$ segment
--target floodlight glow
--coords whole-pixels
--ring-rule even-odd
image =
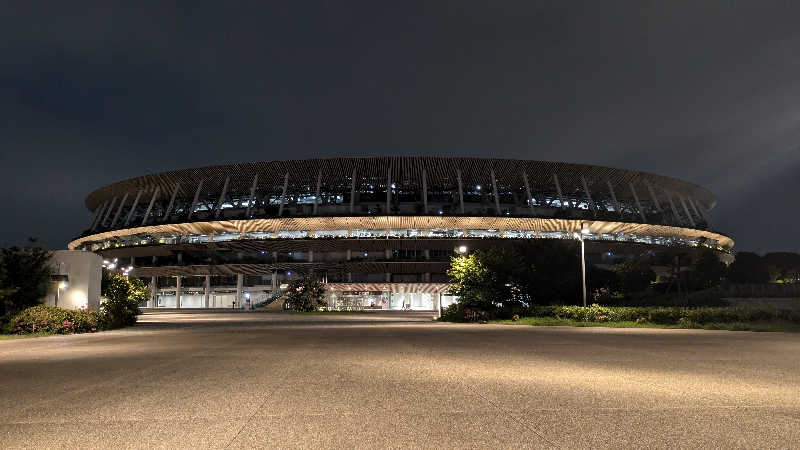
[[[467,247],[463,245],[458,247],[458,252],[463,254],[467,252]]]
[[[60,290],[61,289],[65,289],[67,287],[67,283],[65,281],[61,281],[58,286]]]

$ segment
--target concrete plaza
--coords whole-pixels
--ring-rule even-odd
[[[538,327],[431,323],[428,314],[299,315],[280,313],[179,313],[144,315],[134,328],[94,334],[0,341],[0,448],[353,448],[421,447],[562,448],[630,447],[753,448],[800,448],[800,334],[678,330]]]

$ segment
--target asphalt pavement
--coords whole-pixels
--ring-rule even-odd
[[[428,314],[299,315],[283,313],[204,313],[144,314],[136,327],[103,333],[0,341],[0,448],[536,448],[800,448],[800,334],[687,330],[581,328],[432,323]]]

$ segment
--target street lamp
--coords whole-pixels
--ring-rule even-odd
[[[581,264],[582,296],[583,306],[586,307],[587,305],[587,296],[586,277],[585,254],[584,236],[589,234],[590,230],[588,229],[587,225],[582,223],[580,233],[575,233],[575,237],[580,241],[581,253]]]
[[[468,249],[466,246],[462,245],[458,247],[457,251],[461,254],[465,254],[468,250]]]

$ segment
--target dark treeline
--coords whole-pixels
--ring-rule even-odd
[[[607,264],[587,264],[587,302],[608,305],[717,306],[726,306],[723,290],[735,284],[800,283],[800,253],[771,253],[763,256],[741,251],[730,265],[724,264],[712,249],[697,249],[693,251],[667,254],[651,251]],[[461,297],[461,304],[487,310],[509,310],[537,305],[561,305],[578,304],[582,302],[579,247],[576,242],[552,241],[529,241],[510,249],[477,250],[466,256],[454,258],[448,272],[456,294]]]

